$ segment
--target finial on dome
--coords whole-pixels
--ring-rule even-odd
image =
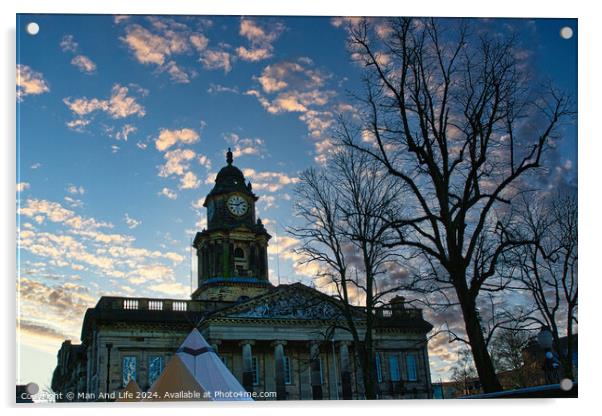
[[[228,151],[226,155],[226,160],[229,166],[230,165],[233,163],[233,156],[230,148],[228,148]]]

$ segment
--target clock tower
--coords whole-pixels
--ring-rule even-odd
[[[196,250],[198,265],[198,288],[192,295],[192,299],[233,301],[247,299],[261,294],[271,287],[268,277],[268,259],[267,252],[268,242],[271,237],[267,232],[260,219],[256,217],[255,204],[258,198],[252,191],[251,183],[246,181],[243,172],[233,165],[232,153],[229,148],[226,157],[227,165],[220,170],[215,181],[215,185],[207,196],[203,205],[206,209],[207,217],[207,228],[196,234],[193,245]]]

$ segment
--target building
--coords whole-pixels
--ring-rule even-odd
[[[143,390],[147,390],[161,373],[166,363],[192,328],[197,327],[247,390],[258,392],[275,392],[278,399],[359,399],[364,397],[360,371],[352,337],[344,328],[346,324],[337,301],[321,292],[299,283],[275,286],[269,282],[267,252],[270,236],[255,212],[257,197],[241,171],[233,165],[232,152],[227,152],[227,164],[217,175],[215,185],[206,198],[207,228],[197,233],[193,243],[198,259],[198,287],[189,300],[118,297],[103,297],[85,313],[79,346],[65,340],[58,354],[58,361],[51,385],[55,392],[71,392],[80,400],[98,400],[101,394],[122,389],[134,378]],[[401,297],[396,297],[387,305],[377,310],[375,330],[376,366],[379,397],[387,399],[414,398],[430,398],[432,394],[426,335],[433,326],[424,320],[420,309],[409,308]],[[356,308],[360,332],[363,308]]]

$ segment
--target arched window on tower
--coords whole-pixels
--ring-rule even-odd
[[[245,253],[243,247],[235,247],[233,255],[234,253],[235,272],[237,276],[244,277],[248,276],[248,267],[247,262],[245,258]]]

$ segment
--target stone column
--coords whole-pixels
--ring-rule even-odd
[[[425,345],[421,350],[422,354],[421,355],[423,360],[421,366],[419,366],[423,368],[424,375],[423,379],[426,387],[427,395],[429,399],[433,398],[433,391],[430,372],[428,353],[428,349]]]
[[[285,370],[284,353],[284,345],[286,345],[286,341],[274,341],[272,345],[274,346],[275,372],[276,391],[277,395],[277,400],[286,400]]]
[[[351,372],[350,367],[348,346],[348,342],[344,341],[339,344],[340,368],[342,388],[342,400],[352,400],[352,395]]]
[[[337,358],[334,343],[334,341],[330,341],[328,347],[328,351],[327,356],[329,356],[328,365],[329,363],[328,371],[329,379],[328,383],[329,387],[329,398],[332,400],[339,400],[338,383],[338,369]]]
[[[323,400],[322,381],[320,376],[321,370],[320,351],[319,347],[319,343],[314,341],[310,345],[310,376],[312,391],[312,396],[313,400]]]
[[[243,375],[242,384],[246,391],[251,392],[253,391],[253,376],[252,353],[252,345],[254,345],[254,341],[250,340],[245,340],[238,343],[242,348]]]

